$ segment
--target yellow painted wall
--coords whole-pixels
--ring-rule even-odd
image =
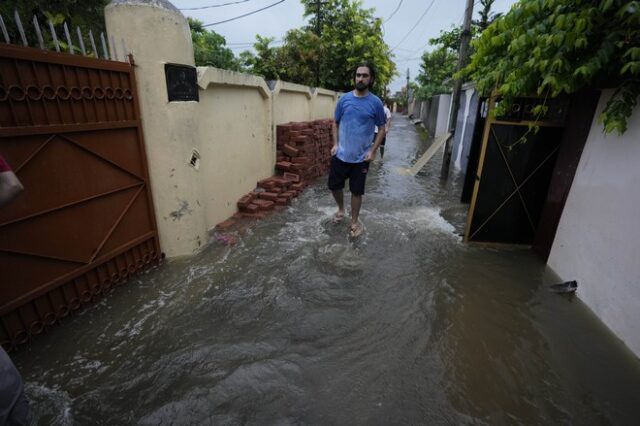
[[[272,121],[271,94],[263,79],[254,76],[211,68],[199,68],[200,75],[199,82],[201,88],[198,115],[199,150],[201,154],[200,170],[206,221],[208,229],[231,216],[237,211],[236,202],[241,196],[254,189],[257,181],[274,175],[275,150],[272,132]]]
[[[116,39],[115,47],[121,46],[120,39],[124,39],[135,60],[135,69],[145,143],[149,167],[150,178],[161,248],[169,256],[174,256],[193,253],[207,242],[207,230],[203,213],[198,173],[188,165],[192,148],[198,144],[198,134],[191,130],[198,127],[197,117],[199,106],[198,102],[168,102],[164,66],[167,62],[194,65],[193,52],[188,24],[178,9],[169,9],[152,4],[111,3],[105,9],[105,19],[108,33]]]
[[[208,241],[210,230],[236,212],[236,202],[243,195],[255,188],[257,181],[273,175],[276,155],[275,128],[277,124],[326,118],[332,118],[338,94],[324,89],[313,91],[308,87],[279,81],[271,89],[261,77],[208,67],[197,67],[200,102],[168,102],[164,65],[170,63],[194,65],[193,50],[187,22],[183,15],[169,3],[160,1],[143,3],[123,0],[105,7],[105,17],[108,33],[124,40],[135,59],[143,128],[161,249],[170,257],[195,253]],[[188,163],[194,150],[200,154],[199,166],[195,168]]]

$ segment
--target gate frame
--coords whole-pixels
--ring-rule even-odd
[[[0,42],[0,56],[16,60],[39,62],[63,66],[87,68],[128,74],[128,83],[132,96],[131,103],[134,120],[98,121],[91,123],[78,123],[43,125],[24,125],[0,128],[0,138],[44,134],[59,134],[116,129],[134,129],[140,157],[142,184],[146,199],[148,219],[152,230],[140,235],[99,258],[95,258],[99,252],[87,263],[57,277],[0,306],[0,345],[13,349],[29,340],[34,335],[39,334],[48,326],[52,325],[83,305],[90,303],[113,286],[122,284],[138,272],[160,262],[164,257],[160,246],[143,131],[135,72],[135,63],[132,55],[128,54],[128,63],[8,44]],[[134,200],[143,194],[138,194],[130,203],[107,235],[107,239],[128,211]],[[101,276],[114,263],[117,271],[102,280]],[[34,123],[33,113],[29,110],[30,120]],[[96,276],[89,280],[88,274],[94,272]],[[78,285],[79,279],[85,277],[85,282]],[[124,264],[125,268],[116,266]],[[31,319],[30,324],[25,318]]]
[[[529,247],[533,245],[533,241],[529,244],[505,243],[501,242],[481,241],[476,241],[470,240],[506,203],[509,200],[516,195],[520,195],[519,189],[538,169],[537,167],[519,186],[516,182],[516,187],[513,193],[509,196],[496,208],[491,216],[475,231],[473,235],[470,235],[473,218],[475,211],[487,149],[493,124],[523,127],[529,127],[534,126],[541,127],[564,128],[565,124],[552,123],[544,121],[534,121],[528,120],[516,121],[500,120],[496,118],[492,111],[495,111],[496,100],[501,96],[495,92],[487,99],[488,104],[487,117],[484,125],[481,150],[476,173],[474,177],[475,182],[465,227],[463,242],[469,244],[474,244],[499,247]],[[545,163],[554,154],[560,150],[562,139],[561,139],[559,145],[539,166]],[[512,178],[513,178],[509,165],[505,163]],[[536,232],[537,228],[534,231],[534,241]],[[529,216],[528,210],[526,215]]]

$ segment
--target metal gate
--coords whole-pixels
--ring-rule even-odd
[[[560,146],[567,109],[567,103],[565,99],[546,100],[534,98],[521,98],[514,103],[505,116],[495,117],[490,113],[485,125],[483,140],[474,190],[468,215],[465,236],[465,241],[517,244],[531,244],[534,239],[545,201]],[[535,107],[543,103],[548,107],[545,114],[534,114]],[[490,104],[490,112],[494,107],[493,100]]]
[[[24,192],[10,205],[0,210],[0,343],[7,348],[15,347],[116,285],[123,283],[134,274],[158,261],[161,257],[150,189],[133,67],[131,63],[111,61],[0,43],[0,152],[10,164],[25,187]]]

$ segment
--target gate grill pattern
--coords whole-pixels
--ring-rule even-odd
[[[24,194],[0,212],[0,343],[10,349],[24,342],[113,287],[124,282],[135,273],[157,262],[160,254],[138,109],[132,64],[43,51],[25,47],[0,44],[0,152],[12,166],[25,188]]]
[[[485,124],[483,140],[474,190],[468,215],[465,236],[465,242],[477,242],[527,245],[532,243],[535,237],[552,176],[562,137],[567,108],[567,99],[549,99],[523,98],[514,103],[504,116],[494,117],[490,114]],[[546,112],[535,114],[535,107],[542,104],[547,106]],[[490,102],[490,109],[494,109],[495,97]],[[532,131],[530,126],[538,126],[537,131]]]

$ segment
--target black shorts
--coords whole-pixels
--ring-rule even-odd
[[[369,162],[351,163],[343,162],[334,155],[331,160],[331,165],[329,175],[328,186],[331,191],[340,190],[344,188],[346,179],[349,179],[349,188],[352,194],[359,195],[364,195],[365,183],[369,166]]]

